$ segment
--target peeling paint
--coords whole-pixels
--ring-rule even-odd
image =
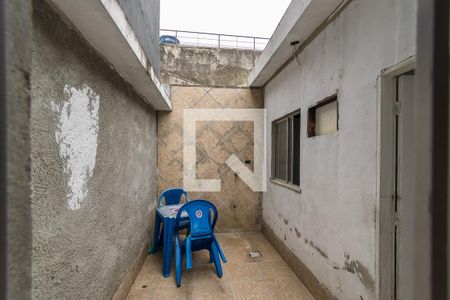
[[[301,233],[295,226],[294,230],[295,228],[295,231],[297,238],[301,238]]]
[[[69,100],[59,104],[53,101],[51,103],[51,108],[57,115],[57,120],[55,138],[59,147],[59,155],[64,164],[64,172],[68,177],[67,204],[69,209],[74,210],[80,209],[83,201],[88,193],[88,180],[93,174],[96,160],[98,131],[99,97],[89,86],[85,85],[80,89],[65,84],[64,93],[69,96]]]
[[[369,290],[374,290],[374,288],[375,282],[373,278],[370,274],[367,268],[363,265],[357,260],[352,260],[350,259],[350,255],[348,253],[344,253],[344,256],[346,259],[343,269],[353,274],[357,275],[357,276],[366,288],[371,289]]]
[[[329,259],[328,258],[328,255],[320,248],[313,243],[313,241],[311,241],[310,240],[309,245],[313,248],[318,252],[319,252],[319,254],[325,258]]]

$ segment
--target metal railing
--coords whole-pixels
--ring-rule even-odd
[[[186,45],[202,47],[227,48],[246,49],[263,51],[269,39],[268,38],[245,36],[201,32],[197,32],[177,30],[161,29],[160,31],[160,35],[169,35],[177,37],[181,45]]]

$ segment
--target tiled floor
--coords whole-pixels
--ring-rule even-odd
[[[148,257],[145,262],[128,295],[127,299],[132,300],[157,299],[193,299],[197,300],[204,299],[282,299],[313,300],[311,295],[261,233],[218,233],[217,237],[229,262],[222,265],[224,273],[223,278],[218,278],[215,272],[214,264],[209,264],[209,255],[207,251],[193,252],[193,269],[187,271],[183,269],[181,288],[176,288],[173,263],[170,277],[166,278],[162,277],[162,258],[161,251],[157,254]],[[259,258],[253,259],[248,256],[248,250],[259,250],[263,256]]]

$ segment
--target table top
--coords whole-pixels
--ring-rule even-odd
[[[182,204],[172,205],[166,205],[161,207],[157,209],[160,214],[163,218],[176,218],[177,212],[178,214],[179,208],[185,203],[180,203]],[[187,217],[187,214],[185,210],[183,213],[182,211],[181,217]]]

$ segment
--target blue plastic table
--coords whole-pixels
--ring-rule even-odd
[[[176,216],[179,209],[183,204],[179,204],[177,205],[168,205],[160,207],[156,211],[154,231],[152,247],[151,253],[156,253],[159,248],[159,237],[161,222],[163,225],[163,276],[166,277],[170,276],[170,270],[174,233],[174,228]],[[184,211],[181,218],[187,220],[188,218],[187,214]]]

